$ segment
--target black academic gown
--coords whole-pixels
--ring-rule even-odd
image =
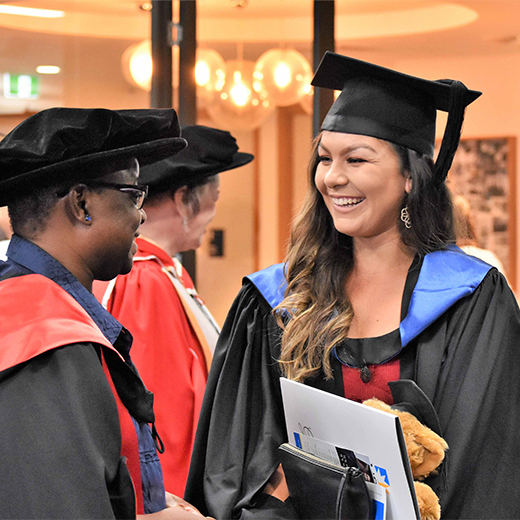
[[[100,360],[92,344],[73,344],[47,352],[28,362],[0,373],[0,409],[2,413],[0,464],[2,471],[0,478],[0,519],[95,519],[131,518],[135,513],[135,501],[133,488],[126,466],[121,459],[121,442],[117,409],[107,380],[100,366]]]
[[[129,412],[138,418],[151,408],[151,398],[134,368],[126,364],[79,304],[58,285],[41,275],[29,274],[0,281],[0,383],[0,519],[128,519],[136,516],[136,493],[129,468],[140,474],[137,438],[134,446],[122,446],[123,417],[127,417],[127,431],[136,436]],[[119,399],[130,407],[128,411],[115,400],[116,390]],[[111,389],[108,377],[114,382],[115,390]]]
[[[402,355],[412,356],[412,378],[428,398],[440,430],[450,446],[442,472],[428,482],[441,495],[442,519],[520,519],[520,492],[514,475],[520,462],[520,351],[520,313],[514,297],[504,278],[497,270],[459,252],[451,251],[427,255],[411,298],[410,309],[401,324]],[[280,331],[271,313],[275,299],[272,294],[284,292],[274,284],[265,285],[261,276],[257,278],[247,278],[229,313],[217,346],[202,409],[185,498],[205,512],[219,519],[240,518],[287,518],[294,514],[291,508],[260,492],[278,465],[277,447],[287,441],[279,382],[280,372],[278,363]],[[329,382],[320,377],[306,383],[342,395],[341,376]],[[399,395],[400,400],[413,401],[404,388]],[[341,375],[340,363],[333,359],[334,373]]]

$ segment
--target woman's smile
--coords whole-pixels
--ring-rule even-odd
[[[365,199],[364,197],[360,197],[336,196],[331,195],[330,197],[332,202],[336,207],[343,208],[352,208],[357,206],[362,203]]]

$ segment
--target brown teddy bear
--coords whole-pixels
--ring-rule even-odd
[[[415,416],[408,412],[396,410],[380,400],[374,398],[362,402],[368,406],[391,413],[399,417],[410,462],[419,509],[422,520],[439,520],[441,515],[439,500],[437,496],[429,486],[421,481],[436,470],[443,460],[448,446],[445,440],[429,428],[421,423]]]

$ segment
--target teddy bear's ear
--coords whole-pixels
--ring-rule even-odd
[[[445,440],[434,432],[429,428],[418,421],[417,418],[407,412],[397,412],[395,413],[399,416],[414,478],[422,480],[431,474],[437,469],[444,459],[448,445]]]

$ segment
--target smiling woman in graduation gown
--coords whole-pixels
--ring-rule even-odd
[[[355,333],[344,338],[329,351],[330,375],[322,368],[304,378],[304,383],[360,402],[373,396],[395,405],[403,405],[448,442],[450,448],[438,474],[426,480],[440,497],[442,519],[499,519],[520,517],[520,502],[513,475],[520,460],[520,444],[516,441],[520,418],[516,412],[520,396],[518,344],[520,340],[520,315],[516,301],[503,275],[486,263],[466,255],[453,244],[448,232],[442,244],[413,252],[403,274],[403,288],[396,302],[397,328],[386,333],[362,336]],[[185,498],[217,518],[295,518],[290,502],[269,491],[280,463],[276,448],[287,440],[279,380],[284,373],[280,363],[283,329],[273,310],[287,296],[286,287],[294,278],[295,268],[282,263],[245,278],[243,286],[228,315],[217,346],[203,404]],[[330,144],[331,132],[366,135],[393,142],[427,156],[433,156],[435,116],[425,108],[433,96],[435,108],[451,113],[442,151],[435,165],[435,185],[443,184],[458,142],[464,107],[479,96],[456,81],[429,82],[328,52],[313,79],[313,85],[343,90],[321,127]],[[428,208],[414,205],[414,190],[426,189],[412,174],[412,193],[404,196],[410,213],[402,215],[402,237],[411,226],[421,227],[420,213],[428,217]],[[323,243],[335,239],[339,249],[349,254],[350,237],[331,232],[330,218],[322,227]],[[284,328],[290,322],[288,308],[282,304]],[[312,272],[319,281],[325,266]],[[335,227],[348,225],[338,218]]]

